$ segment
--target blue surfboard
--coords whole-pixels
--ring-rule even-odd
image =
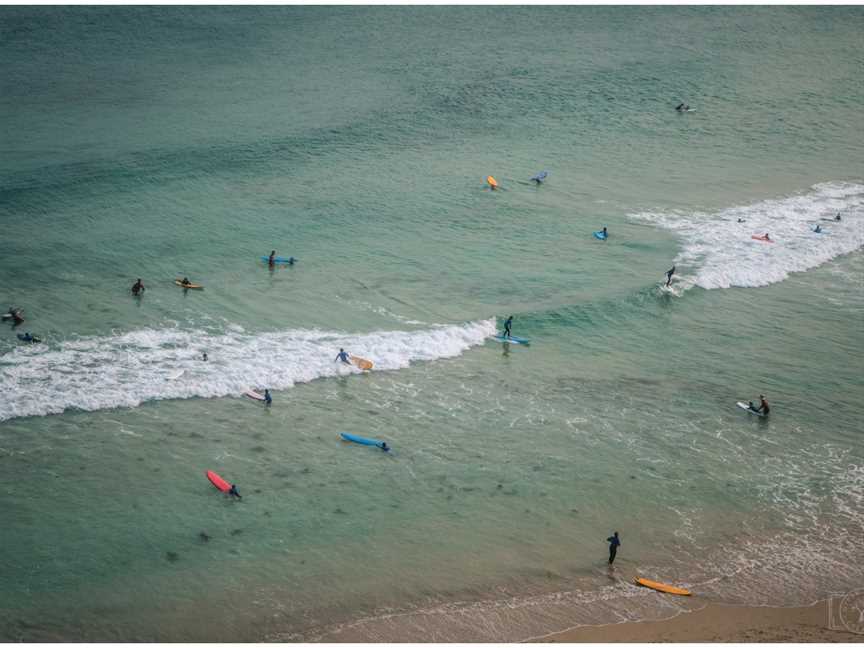
[[[494,339],[504,343],[510,343],[526,345],[530,344],[529,339],[516,336],[495,335]]]
[[[596,231],[594,232],[593,233],[594,237],[601,240],[606,240],[607,236],[607,234],[606,234],[601,231]]]
[[[386,451],[389,451],[389,447],[385,449],[383,446],[383,442],[378,440],[370,439],[348,433],[341,433],[341,436],[344,440],[364,445],[374,446]]]
[[[546,178],[548,176],[548,172],[546,171],[541,171],[530,178],[530,180],[534,181],[538,183],[542,183]]]
[[[285,258],[281,257],[274,257],[274,263],[286,264],[293,265],[296,260],[294,257]],[[269,256],[262,256],[261,259],[265,262],[269,262]]]

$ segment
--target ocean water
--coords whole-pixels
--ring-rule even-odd
[[[799,605],[856,589],[864,576],[864,173],[864,94],[861,7],[6,7],[0,7],[0,305],[24,308],[26,322],[0,335],[0,539],[0,640],[232,641],[517,641],[584,624],[662,618],[712,602]],[[635,575],[689,586],[697,596],[677,601],[630,585]],[[204,478],[210,468],[238,485],[243,501],[228,501]],[[514,334],[530,338],[531,346],[503,346],[490,338],[512,313]],[[393,453],[340,442],[342,431],[386,439]],[[366,374],[332,361],[340,347],[376,362]],[[773,413],[763,420],[734,406],[766,393]],[[606,537],[617,529],[623,543],[613,570],[606,567]],[[249,387],[273,390],[270,409],[239,396]],[[271,270],[258,258],[274,250],[299,262]],[[22,346],[14,335],[27,330],[45,338],[42,344]],[[172,282],[185,275],[205,288],[184,292]],[[670,265],[678,268],[671,292],[659,288]],[[147,292],[133,299],[128,288],[140,276]],[[550,172],[542,187],[527,180],[542,168]],[[603,243],[590,234],[605,225],[611,237]],[[493,193],[484,184],[489,173],[502,185]],[[682,100],[696,112],[675,113]]]

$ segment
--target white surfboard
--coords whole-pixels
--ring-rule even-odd
[[[179,378],[185,373],[185,369],[181,369],[179,370],[173,371],[167,376],[168,380],[175,380]]]
[[[243,396],[244,395],[254,400],[262,401],[266,400],[265,399],[264,395],[258,392],[257,392],[250,389],[243,392]]]
[[[738,401],[736,404],[741,408],[747,411],[752,414],[759,416],[764,416],[763,413],[750,408],[749,404],[741,401]]]

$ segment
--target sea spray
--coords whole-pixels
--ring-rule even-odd
[[[71,408],[91,411],[117,407],[133,407],[150,400],[234,395],[253,385],[282,390],[298,383],[360,371],[333,360],[340,347],[374,361],[376,370],[394,370],[407,367],[412,362],[455,357],[496,332],[494,318],[457,325],[440,326],[421,331],[395,331],[355,334],[309,330],[291,330],[247,335],[242,329],[216,335],[197,330],[163,330],[145,329],[114,336],[79,338],[51,346],[20,347],[0,357],[0,421],[22,416],[55,414]],[[210,360],[201,359],[206,351]]]

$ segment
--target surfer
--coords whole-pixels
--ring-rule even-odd
[[[815,233],[820,233],[822,232],[821,225],[817,224],[814,230]]]
[[[264,396],[265,404],[269,406],[270,405],[272,404],[272,397],[269,391],[269,389],[265,389],[264,392]]]
[[[390,451],[390,447],[388,446],[386,442],[382,442],[380,446],[379,446],[384,452],[388,452]]]
[[[675,109],[680,112],[684,109],[684,105],[685,105],[683,102],[679,104]]]
[[[771,240],[768,233],[766,232],[762,238],[763,238],[763,240],[769,241]]]
[[[838,222],[841,221],[841,217],[840,213],[837,213],[834,220]]]
[[[9,307],[8,313],[13,321],[16,325],[22,323],[24,320],[23,315],[21,310],[13,307]]]
[[[764,415],[768,415],[770,411],[770,407],[765,398],[764,395],[760,395],[760,406],[754,410],[760,412]]]
[[[242,499],[242,497],[239,493],[235,484],[232,484],[230,489],[228,492],[228,494],[237,498],[238,499]]]
[[[202,361],[208,361],[208,355],[205,351],[202,356]]]
[[[674,264],[673,267],[669,270],[666,273],[667,278],[666,287],[670,287],[672,278],[676,268]]]
[[[746,221],[742,218],[740,216],[737,220],[737,223],[743,223]]]
[[[507,318],[504,324],[504,331],[502,335],[504,337],[511,337],[512,333],[511,332],[513,317],[512,315]]]
[[[602,230],[602,233],[604,238],[608,237],[607,227],[605,225]]]
[[[615,559],[617,552],[617,550],[621,543],[616,530],[611,537],[607,538],[607,542],[611,543],[610,544],[609,549],[609,565],[612,565]]]
[[[270,254],[268,259],[268,263],[271,267],[275,265],[275,258],[276,252],[274,249]]]
[[[346,353],[343,348],[340,348],[340,351],[337,355],[335,359],[337,360],[341,360],[343,363],[350,364],[349,354]]]
[[[184,287],[187,287],[191,285],[191,281],[187,278],[189,277],[184,277],[181,283]]]
[[[138,296],[141,292],[145,291],[145,288],[141,279],[142,278],[138,278],[136,283],[132,286],[131,291],[134,296]]]

